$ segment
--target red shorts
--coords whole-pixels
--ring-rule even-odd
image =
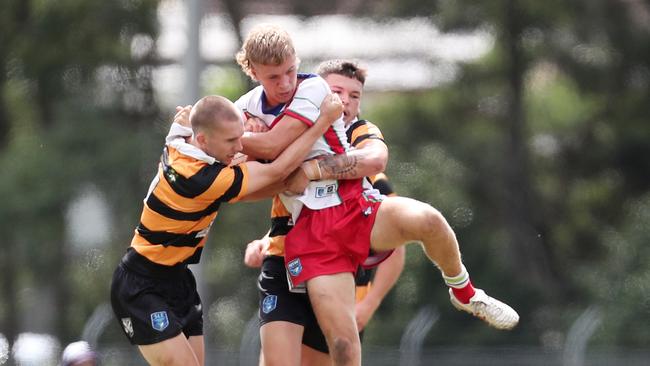
[[[382,197],[370,197],[360,192],[354,196],[343,201],[340,205],[319,210],[314,210],[304,207],[295,225],[285,238],[285,263],[294,287],[305,281],[320,275],[324,275],[347,272],[354,273],[369,255],[371,233]],[[372,265],[378,265],[379,261]]]

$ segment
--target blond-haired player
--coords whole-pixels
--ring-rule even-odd
[[[313,313],[307,294],[291,292],[288,287],[284,266],[284,242],[286,235],[292,228],[291,215],[278,198],[273,203],[270,232],[265,238],[253,241],[247,245],[245,256],[245,264],[251,267],[262,267],[261,273],[258,279],[258,288],[260,292],[260,316],[262,348],[263,364],[276,364],[299,359],[302,365],[307,366],[330,365],[329,351],[325,339]],[[324,78],[334,93],[338,94],[344,106],[343,117],[345,124],[347,140],[355,149],[372,154],[375,144],[384,145],[383,137],[377,126],[366,120],[359,120],[360,105],[367,71],[352,60],[329,60],[321,63],[316,72]],[[359,268],[355,276],[356,294],[355,317],[361,336],[366,325],[388,292],[396,282],[404,266],[405,247],[398,247],[394,253],[374,269]],[[380,174],[370,178],[372,185],[384,195],[394,195],[393,190],[385,175]],[[381,162],[382,158],[378,155],[377,159]]]
[[[450,298],[453,305],[482,319],[496,328],[509,329],[517,324],[519,316],[511,307],[474,288],[463,264],[454,232],[440,212],[427,204],[404,197],[383,197],[366,184],[364,177],[380,173],[385,165],[385,159],[381,166],[363,165],[365,155],[351,149],[345,138],[345,128],[342,120],[334,123],[322,138],[317,141],[309,155],[312,159],[303,164],[302,171],[294,176],[294,181],[302,179],[306,185],[304,193],[298,196],[282,195],[282,201],[292,214],[294,226],[286,237],[285,260],[291,286],[298,287],[305,283],[316,317],[326,337],[333,363],[337,365],[361,365],[360,343],[355,318],[354,280],[352,274],[359,264],[370,264],[376,260],[368,256],[370,248],[377,253],[385,253],[412,241],[420,242],[426,254],[441,271],[444,281],[450,288]],[[304,76],[297,73],[299,61],[288,33],[279,27],[264,25],[255,28],[248,34],[237,57],[238,62],[246,73],[261,84],[238,100],[236,104],[245,114],[260,118],[271,128],[268,132],[252,134],[243,139],[244,153],[258,158],[273,159],[312,124],[318,114],[319,101],[330,91],[327,83],[319,76]],[[387,152],[384,144],[382,153],[387,160]]]

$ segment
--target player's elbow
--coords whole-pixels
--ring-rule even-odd
[[[373,141],[366,146],[368,159],[371,163],[373,170],[372,175],[378,174],[384,172],[386,168],[388,160],[388,151],[387,147],[384,143],[377,140],[371,140]]]
[[[386,158],[379,156],[374,159],[372,159],[371,167],[375,173],[373,174],[378,174],[384,172],[386,168],[387,162],[387,158]]]
[[[370,153],[367,160],[367,164],[368,174],[366,175],[375,175],[384,172],[386,168],[388,159],[388,155],[386,150],[379,149],[375,149],[371,155]]]

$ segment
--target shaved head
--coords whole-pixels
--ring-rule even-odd
[[[231,101],[224,97],[212,95],[201,98],[193,107],[190,114],[190,121],[195,135],[199,132],[208,133],[220,127],[223,122],[241,122],[240,113]]]
[[[192,108],[190,115],[190,121],[194,136],[192,143],[206,153],[226,165],[230,163],[236,154],[240,152],[243,148],[241,138],[244,132],[244,126],[240,111],[235,106],[231,101],[224,97],[211,95],[204,97],[197,102]]]

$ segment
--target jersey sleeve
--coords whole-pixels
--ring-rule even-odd
[[[229,166],[222,166],[218,174],[206,192],[205,197],[215,201],[224,202],[235,202],[237,201],[246,194],[248,187],[248,170],[244,163],[239,165]]]
[[[239,187],[236,187],[230,192],[227,191],[224,195],[224,200],[227,200],[229,202],[237,202],[248,193],[248,185],[249,173],[248,168],[246,164],[239,164],[232,166],[230,170],[234,171],[234,177],[233,182]]]
[[[348,136],[348,140],[353,147],[358,148],[362,146],[364,142],[370,139],[376,139],[384,141],[383,135],[378,127],[374,124],[368,121],[364,120],[358,120],[351,125],[346,132]]]
[[[241,113],[242,119],[245,121],[248,117],[248,104],[252,91],[250,91],[235,101],[234,103],[237,108]]]
[[[330,94],[330,89],[326,82],[320,77],[313,77],[304,80],[299,84],[293,99],[285,110],[285,114],[297,119],[310,126],[314,124],[320,113],[320,106],[325,97]]]
[[[394,196],[396,195],[393,189],[392,185],[388,179],[388,177],[384,173],[380,173],[370,178],[373,188],[377,189],[382,195],[389,196]]]

